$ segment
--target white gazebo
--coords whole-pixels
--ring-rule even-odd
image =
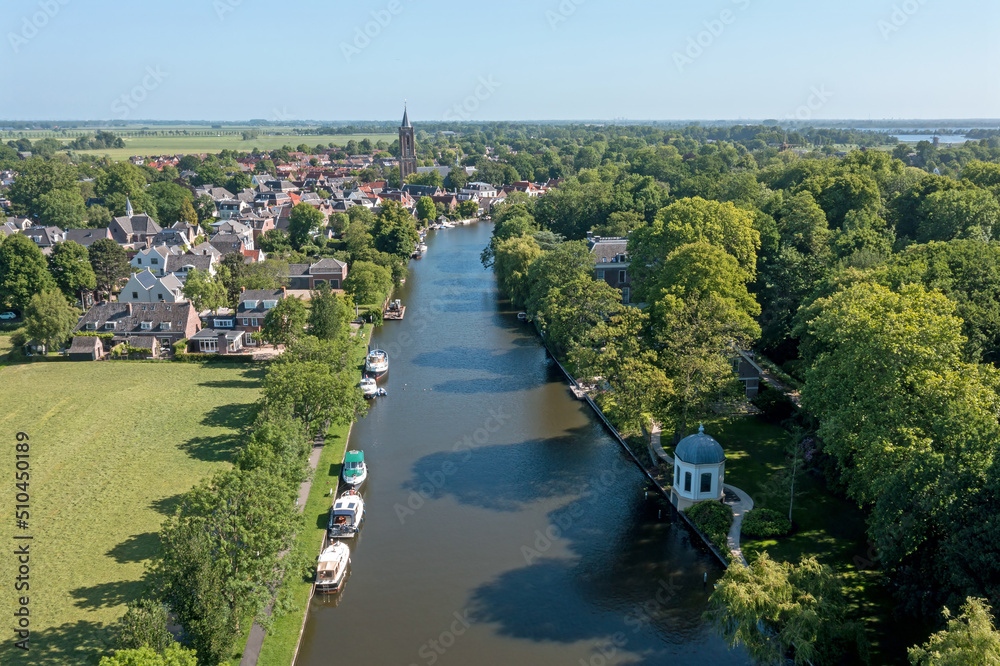
[[[698,433],[686,437],[679,442],[675,450],[674,461],[674,477],[671,492],[671,502],[678,510],[682,510],[698,502],[705,500],[722,500],[725,464],[725,454],[721,445],[714,438],[704,433],[704,426],[700,425]]]

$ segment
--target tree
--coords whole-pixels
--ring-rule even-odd
[[[300,203],[293,207],[289,219],[288,232],[290,240],[294,247],[300,248],[309,241],[324,223],[324,217],[322,213],[311,205],[306,203]]]
[[[968,598],[962,608],[959,617],[952,619],[949,611],[946,607],[942,614],[948,626],[943,630],[932,635],[923,646],[909,648],[909,661],[915,666],[964,666],[974,664],[1000,664],[1000,635],[995,626],[990,606],[985,599]]]
[[[424,196],[418,201],[416,211],[418,219],[422,221],[434,220],[436,213],[436,206],[434,201],[430,197]]]
[[[132,272],[125,250],[113,240],[105,238],[94,242],[88,249],[89,260],[96,279],[96,291],[109,297],[122,280]]]
[[[79,312],[68,303],[60,291],[52,290],[46,290],[33,296],[24,310],[25,331],[29,339],[36,339],[43,342],[47,350],[56,345],[66,341],[70,337],[79,317]]]
[[[307,314],[305,306],[298,297],[287,297],[279,300],[276,306],[267,313],[261,330],[262,338],[273,345],[289,345],[304,334],[304,330],[307,320]]]
[[[182,219],[182,213],[185,209],[185,203],[190,209],[190,213],[194,218],[197,225],[197,218],[192,204],[193,195],[189,189],[173,182],[162,181],[154,183],[146,189],[147,195],[152,198],[156,211],[156,217],[165,228]]]
[[[126,200],[130,200],[135,213],[145,213],[155,216],[157,213],[153,198],[146,193],[147,179],[143,171],[128,161],[114,163],[98,176],[95,182],[95,192],[98,197],[103,197],[108,208],[116,215],[124,215],[126,211]]]
[[[220,279],[213,277],[208,270],[193,269],[188,274],[183,289],[184,296],[190,300],[197,311],[211,310],[213,313],[217,313],[219,309],[228,305],[228,296],[225,286]]]
[[[269,254],[280,254],[290,252],[292,248],[287,232],[279,229],[269,229],[256,241],[259,248]]]
[[[663,258],[678,247],[698,241],[703,241],[720,248],[734,257],[749,279],[755,277],[757,252],[760,247],[760,233],[756,228],[753,214],[738,208],[731,203],[710,201],[696,197],[677,201],[660,211],[651,225],[637,230],[630,236],[629,249],[637,297],[649,298],[648,286],[654,282],[654,278]]]
[[[185,199],[181,206],[179,214],[179,220],[193,226],[197,226],[199,222],[198,216],[190,199]]]
[[[364,261],[357,261],[351,267],[347,277],[344,281],[344,290],[352,296],[355,303],[360,304],[381,306],[383,301],[388,295],[393,285],[392,273],[385,268],[373,263]]]
[[[343,424],[351,423],[357,413],[364,414],[365,404],[352,370],[342,367],[336,367],[328,359],[339,357],[333,347],[338,343],[326,342],[329,358],[319,359],[297,359],[294,354],[275,363],[265,377],[263,388],[265,402],[274,409],[285,410],[305,423],[311,436],[324,427],[326,421]]]
[[[748,567],[737,561],[732,563],[710,597],[707,617],[711,619],[717,631],[730,647],[743,646],[754,661],[763,664],[784,663],[786,656],[791,656],[796,664],[838,664],[847,656],[857,660],[867,660],[867,646],[860,626],[846,620],[847,608],[840,581],[829,567],[819,564],[814,557],[802,559],[798,564],[781,563],[771,560],[765,551]]]
[[[40,206],[43,197],[54,191],[65,191],[78,190],[77,181],[77,170],[70,165],[58,160],[44,160],[37,157],[32,158],[17,164],[17,177],[7,193],[16,214],[26,216],[40,214]]]
[[[557,354],[562,354],[578,345],[583,338],[596,326],[603,321],[620,313],[622,309],[620,292],[603,280],[595,280],[588,275],[567,283],[554,285],[541,302],[537,317],[537,321],[547,337],[549,343]]]
[[[986,190],[954,190],[935,192],[929,195],[919,207],[920,221],[917,230],[917,238],[922,242],[937,240],[950,240],[956,238],[966,238],[983,241],[995,240],[1000,232],[1000,206],[995,197]]]
[[[328,220],[328,225],[335,234],[340,235],[345,233],[350,224],[350,219],[348,215],[344,213],[333,213]]]
[[[160,654],[176,644],[172,635],[168,630],[168,609],[161,601],[149,598],[144,598],[128,603],[126,612],[113,627],[114,641],[117,650],[132,650],[148,648]]]
[[[476,217],[479,212],[479,203],[474,200],[460,201],[457,208],[458,215],[463,219],[471,219]]]
[[[530,296],[531,284],[528,280],[530,265],[543,254],[536,240],[529,236],[518,236],[502,240],[496,245],[495,256],[493,266],[500,290],[508,296],[512,304],[518,307],[526,305]]]
[[[149,648],[129,649],[116,651],[114,656],[103,656],[98,666],[198,666],[196,651],[184,648],[175,643],[172,647],[167,649],[161,654]]]
[[[91,265],[87,248],[73,241],[64,241],[54,245],[48,260],[49,269],[57,285],[66,297],[72,301],[81,297],[81,292],[94,290],[96,286],[96,276]]]
[[[45,226],[56,226],[64,229],[75,228],[82,228],[86,226],[87,212],[84,202],[78,188],[53,190],[40,196],[36,202],[38,213],[38,223]]]
[[[400,203],[391,200],[384,202],[372,230],[375,248],[379,251],[405,258],[411,255],[419,241],[419,237],[413,217]]]
[[[312,292],[310,303],[311,307],[309,313],[309,334],[321,340],[335,340],[346,339],[350,332],[350,323],[354,318],[354,304],[349,296],[343,296],[335,293],[327,287]]]
[[[242,633],[242,622],[261,616],[282,574],[281,553],[292,545],[295,529],[301,520],[292,500],[295,491],[283,478],[264,469],[250,471],[234,470],[221,473],[185,494],[175,515],[167,519],[160,531],[161,550],[154,566],[163,601],[169,605],[186,631],[202,662],[212,664],[228,660],[236,638]]]
[[[48,270],[44,256],[36,244],[23,234],[13,234],[0,243],[0,302],[6,306],[22,312],[28,304],[31,298],[42,291],[55,288],[56,284]]]
[[[532,262],[528,270],[527,282],[531,285],[526,307],[529,313],[537,313],[551,290],[559,286],[593,276],[595,260],[584,241],[572,241],[561,244],[552,251],[546,252]]]

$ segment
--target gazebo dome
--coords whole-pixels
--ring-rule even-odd
[[[677,445],[675,455],[678,460],[693,465],[717,464],[725,462],[725,454],[721,445],[714,438],[704,433],[703,424],[697,433],[684,438]]]

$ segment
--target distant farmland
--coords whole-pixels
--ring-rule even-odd
[[[132,137],[122,136],[127,147],[123,149],[109,149],[89,151],[79,151],[80,154],[106,155],[115,160],[122,160],[136,155],[143,156],[169,154],[217,153],[226,149],[237,151],[250,151],[255,148],[262,150],[275,150],[287,145],[293,147],[303,144],[313,147],[320,145],[327,146],[331,143],[337,146],[345,146],[351,140],[360,141],[367,138],[374,144],[381,140],[390,143],[398,138],[392,134],[324,135],[299,135],[291,134],[271,135],[263,133],[255,139],[243,140],[242,130],[235,131],[232,127],[214,131],[203,127],[172,130],[163,128],[151,131],[149,135]],[[54,138],[68,144],[80,135],[94,135],[93,131],[70,130],[69,136],[60,132],[44,131],[4,132],[0,137],[3,141],[24,137],[34,141],[44,138]],[[187,131],[191,134],[211,134],[207,136],[177,135],[165,134],[171,131]],[[114,134],[137,133],[137,130],[111,129]]]

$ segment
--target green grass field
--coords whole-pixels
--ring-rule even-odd
[[[106,155],[115,160],[124,160],[133,156],[215,153],[228,149],[236,151],[249,151],[255,148],[262,150],[275,150],[287,145],[293,148],[303,143],[311,147],[319,145],[327,146],[331,143],[338,146],[346,146],[350,140],[361,141],[367,137],[373,144],[380,140],[390,143],[396,139],[396,135],[382,134],[346,135],[269,135],[261,134],[258,138],[244,141],[241,135],[201,136],[151,136],[123,137],[127,147],[120,149],[112,149],[89,151],[79,151],[79,154]],[[63,137],[58,134],[50,135],[68,144],[72,139]],[[207,131],[202,127],[199,132]]]
[[[248,365],[117,362],[80,363],[48,362],[0,366],[0,437],[4,478],[13,479],[15,434],[22,430],[30,435],[30,530],[18,533],[32,535],[30,585],[31,648],[27,657],[12,647],[10,632],[0,644],[0,664],[94,664],[109,649],[107,626],[123,613],[127,602],[142,594],[145,564],[158,547],[157,532],[164,518],[172,513],[179,497],[209,474],[227,468],[241,429],[247,422],[259,393],[262,370]],[[3,485],[3,515],[0,536],[5,551],[12,550],[14,489],[12,481]],[[9,618],[14,604],[12,559],[8,554],[0,568],[0,610]],[[2,337],[0,351],[10,338]]]
[[[796,562],[801,556],[816,556],[818,560],[830,566],[842,576],[853,614],[864,619],[872,646],[873,663],[905,663],[905,648],[925,638],[920,628],[894,621],[892,615],[893,602],[868,543],[864,514],[854,503],[830,493],[822,476],[807,471],[797,474],[793,516],[795,528],[790,536],[768,540],[742,540],[742,549],[748,561],[764,550],[775,560]],[[789,487],[786,472],[792,461],[785,455],[791,439],[786,430],[753,417],[741,416],[706,421],[706,429],[726,450],[726,482],[750,493],[757,507],[765,507],[787,515],[789,507]]]

